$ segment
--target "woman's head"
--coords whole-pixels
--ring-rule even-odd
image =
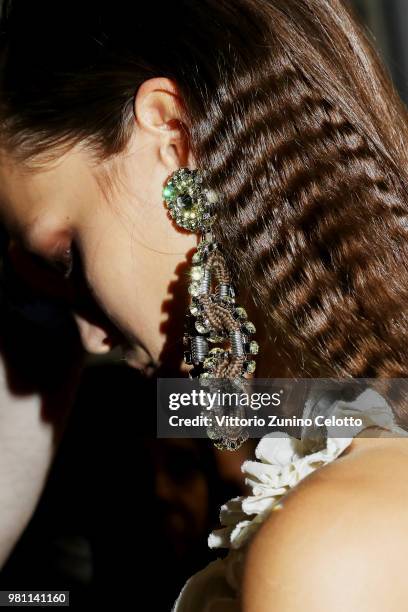
[[[50,298],[57,293],[72,306],[85,347],[91,352],[103,353],[119,342],[138,350],[127,354],[132,363],[160,362],[166,331],[163,304],[169,297],[178,268],[196,242],[196,236],[176,230],[169,221],[161,197],[162,186],[168,175],[180,165],[192,164],[185,136],[177,120],[179,111],[176,93],[171,82],[162,78],[151,78],[139,87],[135,100],[135,125],[123,151],[116,156],[97,160],[79,143],[55,156],[55,149],[48,150],[54,158],[37,157],[23,163],[5,151],[0,154],[0,192],[2,215],[11,233],[22,240],[25,249],[43,260],[61,264],[61,278],[55,275]],[[172,314],[182,321],[183,311]]]
[[[406,233],[407,115],[364,37],[339,0],[199,0],[164,4],[117,2],[27,2],[16,0],[5,3],[0,101],[2,126],[1,205],[6,222],[31,230],[55,243],[61,234],[60,248],[64,251],[72,240],[79,251],[88,285],[104,311],[132,343],[141,343],[154,359],[159,361],[166,334],[161,325],[168,288],[195,242],[195,236],[174,229],[161,200],[161,189],[169,174],[183,164],[205,168],[210,185],[224,194],[214,230],[240,286],[247,289],[266,324],[265,342],[279,335],[282,343],[299,348],[299,363],[292,366],[293,373],[395,376],[405,373],[407,329],[404,315],[408,284]],[[104,338],[82,320],[84,335],[97,347]],[[186,288],[178,288],[180,302]]]

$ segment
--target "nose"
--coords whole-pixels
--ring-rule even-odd
[[[74,312],[73,315],[78,327],[82,343],[86,351],[93,354],[98,354],[98,355],[107,353],[113,348],[114,344],[113,338],[110,336],[108,331],[101,326],[88,320],[82,316]]]

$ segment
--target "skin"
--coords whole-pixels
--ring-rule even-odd
[[[18,164],[8,152],[0,151],[0,216],[19,248],[49,263],[63,259],[72,245],[79,251],[86,289],[102,314],[97,316],[72,308],[84,348],[91,353],[107,353],[117,342],[128,347],[128,363],[138,368],[161,364],[168,335],[166,300],[175,301],[174,319],[181,319],[183,302],[177,290],[180,274],[197,242],[197,235],[180,230],[170,220],[160,193],[171,172],[182,166],[196,167],[187,142],[180,97],[172,81],[157,78],[146,81],[136,92],[134,129],[126,150],[111,160],[96,163],[84,146],[78,146],[35,169]],[[273,514],[261,528],[250,547],[245,568],[242,605],[243,612],[335,611],[346,609],[353,611],[405,610],[408,592],[404,571],[408,539],[406,527],[408,449],[406,440],[397,440],[382,433],[378,438],[359,437],[339,460],[306,478],[287,498],[282,511]],[[3,504],[0,519],[0,564],[4,562],[29,519],[42,490],[55,451],[53,424],[42,421],[40,394],[17,398],[3,381],[0,403],[0,490]],[[276,353],[272,359],[263,346],[262,364],[257,376],[285,376]],[[52,291],[67,296],[67,305],[74,305],[76,286],[69,281],[53,279]],[[243,300],[260,332],[259,340],[275,337],[275,332],[258,324],[257,313]],[[28,269],[20,255],[14,256],[23,276]]]
[[[408,534],[406,521],[408,500],[408,486],[406,478],[408,463],[408,438],[396,438],[384,431],[370,432],[366,431],[356,438],[339,459],[309,475],[287,496],[281,510],[270,515],[252,541],[245,562],[242,597],[242,612],[328,612],[339,612],[346,609],[352,612],[401,612],[406,609],[408,590],[405,567],[406,554],[408,549]]]

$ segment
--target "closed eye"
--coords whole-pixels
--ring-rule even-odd
[[[74,266],[74,261],[73,248],[71,247],[66,248],[60,253],[56,255],[51,259],[49,261],[52,267],[53,267],[62,273],[63,277],[67,280],[71,278],[73,272]]]

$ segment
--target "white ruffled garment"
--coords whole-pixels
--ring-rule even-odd
[[[381,395],[372,389],[366,389],[353,401],[336,400],[330,408],[330,415],[342,418],[351,416],[361,419],[361,425],[350,428],[351,437],[330,437],[331,427],[327,427],[326,446],[321,450],[309,453],[302,441],[283,432],[275,432],[264,436],[257,445],[255,452],[256,459],[243,462],[241,469],[245,477],[245,481],[252,489],[252,495],[233,498],[221,507],[220,516],[221,528],[214,531],[209,535],[208,543],[210,548],[230,549],[225,557],[216,559],[205,568],[195,574],[187,581],[173,607],[172,612],[239,612],[239,594],[246,549],[251,539],[270,513],[280,509],[282,500],[300,481],[311,473],[336,459],[349,446],[356,435],[368,427],[377,426],[403,436],[408,436],[407,432],[396,424],[391,407]]]

